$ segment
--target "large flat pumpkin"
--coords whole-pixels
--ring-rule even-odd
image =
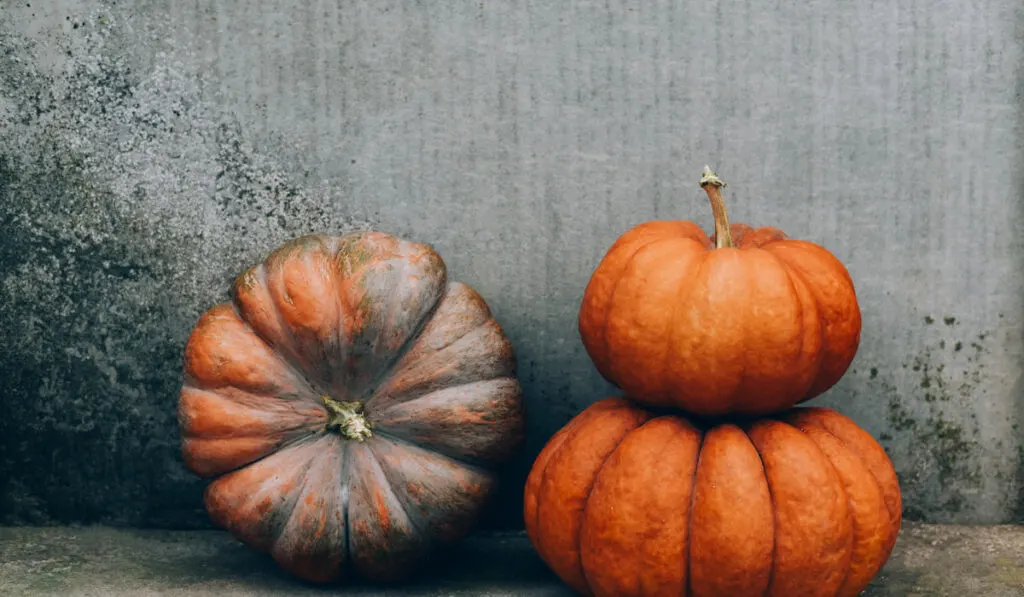
[[[243,542],[271,554],[282,567],[305,580],[327,582],[354,575],[373,580],[398,580],[412,573],[432,551],[465,535],[472,527],[497,481],[492,466],[512,456],[522,441],[524,418],[512,346],[479,294],[463,283],[449,281],[443,259],[430,247],[377,232],[360,232],[340,237],[306,236],[285,244],[235,281],[232,301],[215,306],[200,317],[185,348],[185,379],[178,404],[184,461],[195,474],[214,478],[205,493],[205,505],[212,519]]]

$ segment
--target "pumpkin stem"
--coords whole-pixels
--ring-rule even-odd
[[[706,165],[702,173],[699,185],[706,191],[710,202],[714,217],[716,244],[716,249],[734,247],[731,233],[731,227],[729,223],[726,207],[720,189],[726,187],[726,183],[722,180]]]
[[[325,394],[321,399],[329,414],[329,418],[325,428],[329,431],[335,430],[346,439],[358,441],[363,441],[371,436],[371,426],[364,413],[364,404],[360,401],[337,401]]]

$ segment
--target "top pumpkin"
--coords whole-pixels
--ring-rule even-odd
[[[579,316],[579,330],[586,349],[599,372],[635,400],[648,405],[679,408],[698,415],[763,414],[778,412],[823,393],[843,377],[860,344],[861,316],[852,281],[843,264],[825,248],[811,242],[791,239],[775,227],[755,228],[742,224],[730,225],[720,189],[726,185],[706,166],[700,184],[708,194],[715,220],[715,234],[710,239],[695,223],[687,221],[652,221],[636,226],[617,239],[595,270],[584,293]]]

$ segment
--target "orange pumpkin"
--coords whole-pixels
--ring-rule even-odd
[[[715,234],[712,240],[694,223],[686,221],[653,221],[638,225],[619,237],[598,265],[585,290],[578,321],[582,342],[600,374],[636,401],[655,406],[676,407],[698,415],[765,414],[780,411],[825,392],[842,377],[854,357],[860,341],[861,316],[852,281],[843,264],[827,250],[812,242],[788,239],[779,229],[730,225],[720,189],[725,184],[707,168],[700,185],[707,191],[715,218]]]
[[[526,483],[524,513],[527,532],[539,555],[560,578],[579,593],[599,597],[681,596],[693,597],[853,597],[865,588],[889,557],[901,525],[901,496],[896,474],[884,449],[850,419],[830,409],[800,407],[771,418],[753,419],[741,424],[725,423],[701,425],[680,416],[654,414],[622,398],[609,398],[591,405],[551,438],[536,460]]]
[[[352,574],[373,580],[397,580],[410,574],[431,551],[468,533],[497,482],[491,465],[510,458],[522,441],[524,419],[512,347],[482,298],[468,286],[448,280],[444,262],[432,248],[374,231],[337,237],[307,236],[286,244],[235,281],[232,303],[217,305],[201,316],[185,348],[185,381],[180,395],[179,414],[184,461],[195,474],[216,477],[205,491],[205,505],[212,519],[242,541],[271,555],[285,569],[308,581],[331,582]]]

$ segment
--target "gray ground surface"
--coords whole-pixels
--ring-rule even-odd
[[[217,531],[166,532],[102,528],[40,528],[0,527],[0,595],[32,597],[141,596],[221,597],[296,596],[338,594],[337,588],[320,588],[299,583],[281,572],[269,561]],[[1024,595],[1024,528],[1011,526],[966,527],[907,524],[892,558],[865,597],[1018,597]],[[523,535],[513,533],[472,537],[414,584],[384,589],[377,587],[346,587],[345,595],[489,596],[567,596],[572,595],[544,567]]]

